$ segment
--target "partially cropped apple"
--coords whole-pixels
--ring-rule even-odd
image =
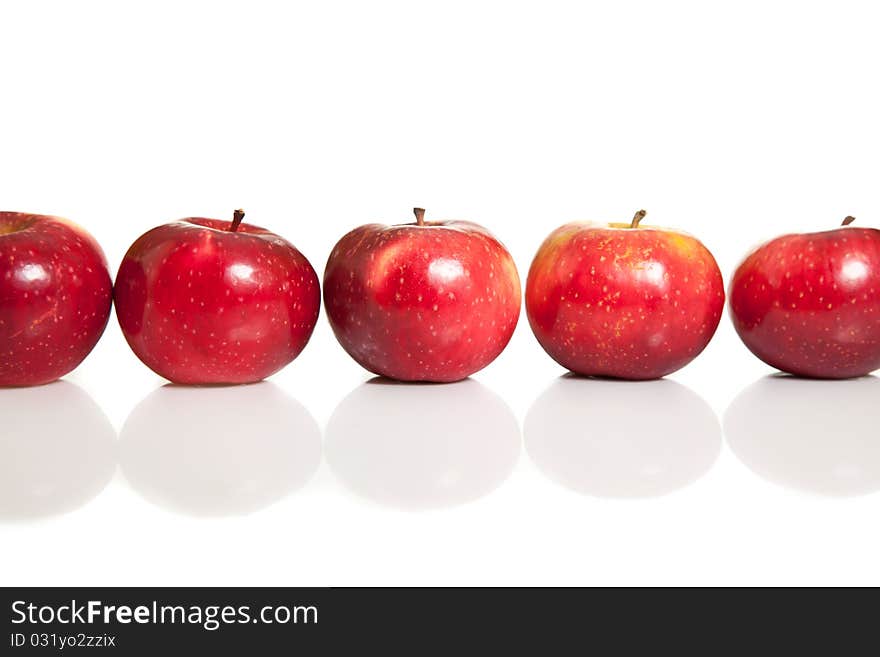
[[[103,252],[93,237],[82,228],[63,218],[12,212],[0,212],[0,386],[23,386],[44,384],[64,376],[80,364],[96,345],[106,326],[112,305],[112,283]]]
[[[526,307],[530,325],[540,344],[553,359],[576,374],[638,380],[659,378],[682,368],[703,351],[716,331],[724,307],[724,291],[721,273],[713,256],[699,240],[682,232],[639,225],[646,213],[640,210],[630,223],[591,224],[574,222],[560,227],[545,240],[534,259],[527,280]]]
[[[520,281],[513,261],[506,248],[483,227],[464,221],[425,221],[423,209],[415,209],[416,223],[397,225],[369,224],[353,230],[338,241],[329,258],[324,277],[324,301],[329,321],[340,344],[360,365],[377,374],[402,381],[448,382],[463,379],[490,364],[507,346],[518,320],[521,301]]]
[[[117,316],[124,335],[136,355],[152,370],[176,384],[238,384],[263,380],[292,361],[304,349],[316,324],[320,303],[319,281],[310,263],[293,245],[270,231],[242,222],[245,212],[238,210],[231,221],[193,217],[157,227],[138,238],[125,255],[119,270],[114,289]]]
[[[880,368],[880,230],[848,226],[854,219],[848,216],[840,228],[823,232],[786,235],[766,243],[749,255],[735,272],[730,289],[730,309],[736,331],[749,349],[764,362],[780,370],[805,377],[837,379],[862,376]]]

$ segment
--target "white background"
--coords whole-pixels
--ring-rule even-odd
[[[129,243],[152,226],[189,215],[229,217],[234,207],[295,243],[321,274],[327,254],[340,236],[362,222],[409,222],[413,205],[426,206],[429,218],[466,218],[486,225],[510,248],[523,278],[539,242],[555,227],[573,219],[626,220],[642,206],[648,222],[679,227],[699,236],[716,256],[726,279],[749,248],[780,233],[830,228],[850,213],[863,225],[880,226],[877,13],[868,2],[447,2],[150,2],[5,3],[0,10],[0,200],[2,209],[64,215],[86,226],[103,245],[114,273]],[[568,380],[534,341],[524,316],[507,351],[470,383],[441,387],[362,386],[370,377],[337,346],[324,316],[302,356],[265,385],[229,390],[162,391],[123,437],[145,453],[137,485],[119,468],[104,488],[93,462],[108,457],[81,428],[103,419],[68,384],[0,395],[0,436],[18,456],[1,461],[0,583],[28,585],[693,584],[880,584],[880,466],[877,379],[804,385],[768,380],[734,409],[725,441],[699,397],[722,419],[736,395],[772,371],[748,354],[726,318],[703,356],[665,383],[634,385]],[[127,350],[114,317],[97,349],[67,380],[92,397],[117,433],[141,401],[163,384]],[[69,487],[66,503],[35,512],[10,507],[11,488],[35,481],[34,496]],[[317,437],[308,415],[324,430],[335,423],[335,444],[306,483]],[[379,500],[357,493],[357,481],[370,483]],[[286,457],[303,459],[300,470],[276,467]]]

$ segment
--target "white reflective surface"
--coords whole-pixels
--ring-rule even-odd
[[[342,482],[359,495],[382,504],[407,509],[431,508],[457,505],[486,495],[499,486],[511,473],[521,450],[519,427],[510,409],[498,396],[474,380],[438,385],[401,385],[382,379],[374,379],[358,387],[339,404],[329,422],[326,435],[326,455],[329,465]]]
[[[273,384],[264,382],[247,386],[196,388],[167,385],[153,392],[136,407],[126,421],[120,435],[120,460],[123,473],[133,488],[150,501],[162,507],[194,515],[223,515],[248,513],[269,505],[305,484],[315,472],[321,460],[320,431],[315,421],[305,408]]]
[[[526,416],[524,434],[527,452],[534,462],[548,477],[573,490],[601,497],[651,497],[665,494],[693,482],[708,471],[718,456],[722,442],[719,422],[709,405],[690,389],[670,380],[631,382],[589,379],[566,375],[556,380],[534,403]]]
[[[0,390],[0,521],[22,520],[69,512],[87,503],[104,489],[116,470],[115,433],[105,414],[80,387],[65,381],[60,381],[42,387]]]
[[[816,381],[773,374],[761,379],[742,392],[725,413],[725,434],[730,448],[743,463],[763,478],[787,487],[829,496],[851,496],[880,491],[880,379],[872,377],[840,381]]]
[[[568,378],[536,350],[527,327],[497,364],[462,384],[429,386],[370,383],[324,330],[298,361],[270,384],[230,388],[159,388],[155,377],[134,367],[129,379],[110,379],[125,344],[113,325],[84,386],[119,430],[119,457],[114,459],[114,429],[82,389],[72,382],[28,390],[0,390],[0,581],[12,584],[194,585],[489,584],[837,584],[880,583],[876,568],[878,503],[876,441],[878,381],[816,382],[758,379],[767,370],[749,359],[717,362],[711,352],[675,380],[633,384]],[[727,408],[728,441],[721,444],[717,419]],[[720,353],[737,348],[734,335],[722,333]],[[834,493],[835,500],[794,489]]]

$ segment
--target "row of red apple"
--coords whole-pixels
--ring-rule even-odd
[[[66,375],[88,355],[103,333],[114,301],[121,330],[136,355],[157,374],[179,384],[247,383],[264,379],[293,361],[307,344],[318,319],[322,292],[313,266],[294,246],[271,231],[243,222],[244,213],[236,210],[232,220],[190,218],[160,226],[139,237],[126,253],[113,285],[101,247],[84,229],[63,218],[0,211],[0,386],[40,385]],[[398,380],[445,382],[463,379],[491,363],[508,344],[521,312],[521,283],[511,255],[484,227],[464,221],[426,221],[420,208],[413,224],[360,226],[343,237],[332,250],[324,274],[323,297],[328,319],[341,346],[369,371]],[[630,222],[605,224],[569,223],[552,232],[539,248],[528,274],[525,297],[528,320],[540,344],[559,364],[581,375],[636,379],[660,378],[683,367],[703,351],[718,327],[725,300],[722,275],[712,254],[698,239],[683,232],[641,225],[645,212],[640,210]],[[824,378],[859,377],[880,368],[880,230],[853,227],[849,216],[837,230],[778,237],[752,252],[736,270],[730,288],[730,310],[737,332],[750,350],[771,366],[796,375]]]

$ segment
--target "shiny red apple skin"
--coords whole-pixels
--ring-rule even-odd
[[[370,224],[351,231],[336,244],[328,260],[324,278],[324,302],[328,318],[339,343],[361,366],[374,373],[401,381],[448,382],[464,379],[491,363],[507,346],[518,320],[521,303],[520,281],[512,258],[504,246],[480,225],[459,221],[396,225]]]
[[[836,379],[862,376],[880,368],[880,229],[845,227],[823,232],[782,236],[763,245],[748,256],[735,272],[730,288],[730,311],[736,331],[749,349],[760,359],[779,370],[803,377]]]
[[[526,311],[532,330],[545,351],[562,366],[580,375],[639,380],[662,378],[686,365],[704,350],[716,331],[724,306],[724,288],[721,274],[713,255],[694,237],[670,230],[614,224],[571,223],[556,229],[540,247],[531,265],[526,288]]]
[[[44,384],[64,376],[80,364],[96,345],[107,325],[112,303],[112,283],[103,251],[93,237],[82,228],[60,217],[0,211],[0,386],[27,386]]]
[[[188,218],[152,229],[133,243],[121,263],[114,288],[117,316],[124,335],[135,354],[154,372],[177,384],[240,384],[262,380],[289,364],[303,350],[311,335],[319,315],[320,295],[318,277],[308,260],[289,242],[263,228],[243,223],[233,233],[231,221],[201,218]]]

